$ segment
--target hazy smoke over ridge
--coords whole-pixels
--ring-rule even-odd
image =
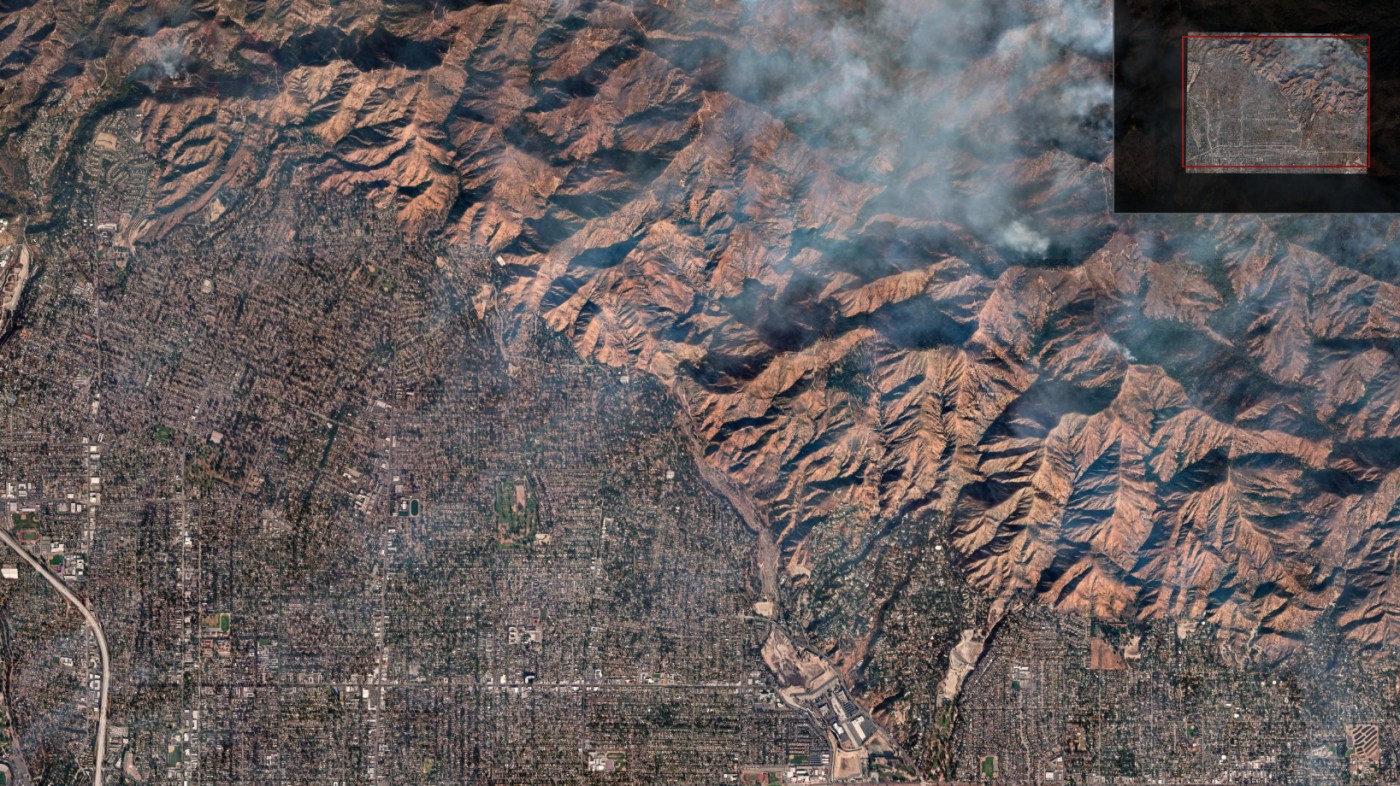
[[[742,30],[751,31],[750,46],[731,61],[726,72],[728,89],[767,108],[807,141],[835,155],[844,176],[891,189],[879,206],[914,219],[935,219],[964,225],[1013,256],[1043,256],[1050,247],[1054,221],[1017,207],[1012,182],[995,167],[1051,154],[1038,176],[1066,182],[1082,181],[1097,171],[1110,150],[1110,104],[1111,15],[1107,3],[1078,0],[1026,3],[983,3],[970,0],[884,0],[840,13],[802,0],[744,0]],[[1101,227],[1107,221],[1108,191],[1081,196]]]

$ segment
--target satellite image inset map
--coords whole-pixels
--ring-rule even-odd
[[[1332,169],[1341,173],[1364,172],[1369,162],[1369,38],[1362,36],[1330,36],[1287,34],[1193,34],[1183,38],[1184,122],[1184,165],[1195,172],[1285,172],[1312,169]]]
[[[0,786],[560,786],[882,784],[1324,785],[1400,783],[1400,221],[1390,214],[1115,214],[1115,171],[1182,173],[1173,142],[1145,162],[1122,159],[1113,142],[1115,37],[1108,3],[1092,0],[14,0],[0,4],[0,713]],[[1250,118],[1316,116],[1290,144],[1319,157],[1343,141],[1357,99],[1343,49],[1306,68],[1267,47],[1224,82],[1201,70],[1194,91],[1276,84]],[[1177,137],[1177,34],[1140,61],[1171,79],[1151,100]],[[1241,131],[1210,121],[1203,140]]]

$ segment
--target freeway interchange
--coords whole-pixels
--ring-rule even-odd
[[[0,540],[28,563],[78,611],[95,636],[100,656],[101,676],[96,738],[94,749],[94,786],[102,786],[105,754],[110,680],[110,661],[106,639],[100,623],[83,598],[72,589],[18,542],[11,533],[0,527]]]

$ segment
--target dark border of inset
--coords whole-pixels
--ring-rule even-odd
[[[1369,171],[1371,164],[1372,143],[1371,100],[1372,83],[1370,35],[1324,34],[1307,35],[1291,34],[1185,34],[1181,36],[1181,167],[1186,170],[1216,170],[1227,169],[1246,170],[1239,173],[1246,174],[1250,171],[1261,172],[1283,169],[1333,170],[1356,170]],[[1190,165],[1186,163],[1186,112],[1187,104],[1186,91],[1187,43],[1188,39],[1342,39],[1353,40],[1362,39],[1366,40],[1367,66],[1366,127],[1367,137],[1367,159],[1365,165]]]
[[[1220,0],[1113,0],[1113,36],[1114,146],[1111,158],[1113,211],[1120,214],[1328,214],[1347,213],[1400,214],[1400,4],[1392,0]],[[1181,160],[1182,35],[1277,35],[1356,36],[1369,38],[1368,67],[1369,169],[1273,170],[1185,170]]]

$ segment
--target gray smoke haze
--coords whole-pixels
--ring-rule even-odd
[[[191,62],[192,45],[180,30],[169,28],[157,30],[151,37],[143,39],[134,51],[135,57],[133,76],[139,80],[154,82],[178,78],[186,72]]]
[[[999,167],[1051,154],[1037,176],[1056,190],[1062,183],[1102,225],[1107,223],[1108,195],[1098,171],[1111,146],[1111,20],[1109,3],[1096,0],[1048,0],[1044,2],[988,3],[971,0],[876,0],[840,13],[799,0],[744,0],[742,29],[751,33],[749,46],[727,66],[727,86],[731,91],[765,107],[808,142],[825,150],[844,176],[890,189],[880,208],[912,218],[949,221],[971,228],[981,240],[1013,257],[1044,256],[1068,229],[1055,226],[1057,218],[1018,206],[1014,186]]]
[[[725,88],[769,111],[838,164],[841,175],[888,189],[869,212],[892,212],[914,219],[940,220],[964,226],[1012,263],[1048,256],[1082,258],[1121,223],[1145,231],[1176,225],[1169,218],[1119,218],[1111,214],[1111,176],[1103,166],[1112,152],[1112,8],[1108,0],[932,0],[874,0],[844,4],[789,0],[741,0],[741,23],[749,44],[727,63]],[[1265,225],[1322,253],[1341,251],[1339,263],[1351,265],[1358,246],[1367,246],[1365,272],[1383,278],[1396,272],[1380,252],[1394,235],[1387,216],[1310,217],[1302,226],[1284,217],[1266,219]],[[1013,180],[1018,166],[1038,177],[1032,189]],[[1028,191],[1055,195],[1049,204],[1027,202]]]
[[[883,189],[862,217],[886,213],[917,222],[942,221],[971,231],[994,263],[1083,262],[1117,229],[1132,233],[1146,254],[1176,255],[1209,268],[1218,268],[1227,248],[1250,244],[1261,230],[1320,253],[1340,264],[1384,281],[1400,275],[1392,245],[1397,223],[1385,216],[1233,217],[1115,216],[1111,211],[1112,8],[1107,0],[1016,0],[986,3],[969,0],[870,0],[858,3],[812,2],[808,0],[741,0],[741,23],[747,43],[726,65],[726,88],[770,112],[834,163],[842,176]],[[1108,322],[1154,345],[1158,339],[1137,329],[1141,316],[1137,303],[1124,302]],[[1214,346],[1182,347],[1183,336],[1175,335],[1144,357],[1206,355],[1221,351]],[[1250,304],[1269,310],[1281,305],[1266,298]]]

